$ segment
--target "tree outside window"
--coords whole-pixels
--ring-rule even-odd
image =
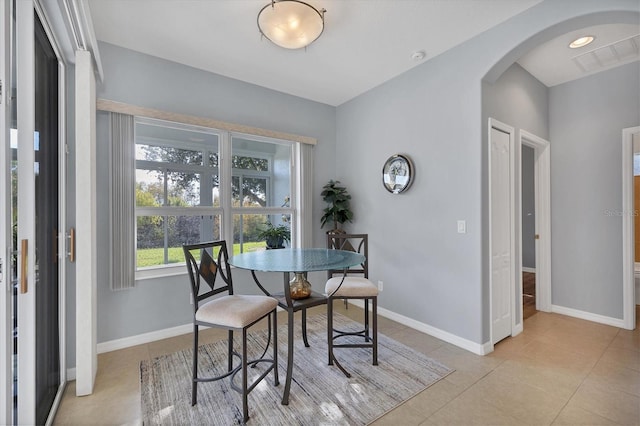
[[[185,262],[181,244],[223,239],[225,234],[232,236],[235,252],[263,249],[265,245],[257,236],[266,221],[290,221],[292,209],[281,200],[289,197],[291,153],[290,145],[268,141],[232,137],[222,138],[223,133],[189,126],[170,125],[156,120],[137,120],[136,126],[136,212],[137,268],[154,267]],[[224,140],[232,140],[232,153],[229,164],[221,164],[219,152]],[[224,225],[223,197],[227,197],[232,211],[232,230],[225,232]],[[221,171],[225,166],[231,168],[231,178],[227,186],[220,187]]]

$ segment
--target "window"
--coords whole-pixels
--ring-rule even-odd
[[[233,242],[234,253],[264,249],[266,244],[257,237],[268,221],[274,225],[284,224],[291,228],[292,241],[295,241],[297,218],[295,180],[293,176],[292,160],[299,151],[299,143],[233,133],[151,119],[135,118],[135,153],[136,175],[135,184],[136,210],[136,270],[140,272],[151,269],[165,268],[185,263],[181,244],[222,239]]]
[[[291,226],[291,171],[292,143],[283,141],[271,141],[241,136],[232,135],[232,158],[231,162],[232,186],[233,235],[234,251],[241,252],[265,248],[265,242],[256,236],[264,228],[266,224]]]

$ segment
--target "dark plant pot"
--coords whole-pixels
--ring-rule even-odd
[[[284,239],[281,237],[268,237],[266,240],[266,245],[268,249],[280,249],[284,248]]]
[[[327,234],[344,234],[347,232],[342,229],[338,228],[337,228],[327,231]]]

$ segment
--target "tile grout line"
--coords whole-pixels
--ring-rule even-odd
[[[571,401],[587,379],[589,378],[595,367],[603,357],[604,355],[620,332],[619,328],[616,333],[606,347],[602,351],[602,352],[598,358],[585,376],[580,382],[565,404],[562,407],[551,423],[552,424],[554,423],[566,407]],[[580,407],[584,410],[596,415],[607,418],[608,420],[615,421],[604,416],[602,416],[587,409]]]
[[[483,379],[495,371],[496,368],[503,364],[505,360],[501,360],[499,364],[498,364],[493,368],[473,382],[461,392],[434,412],[423,420],[427,420],[434,416],[439,412],[448,406],[470,390],[473,387]],[[494,405],[487,401],[487,403],[491,405],[498,410],[503,413],[511,417],[514,417],[506,413]],[[446,376],[445,378],[442,380],[446,380]]]

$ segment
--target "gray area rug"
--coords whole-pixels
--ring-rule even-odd
[[[371,366],[371,349],[335,349],[336,356],[353,377],[347,378],[334,366],[327,365],[326,314],[308,317],[308,337],[311,348],[304,347],[298,323],[296,328],[293,377],[288,407],[281,404],[286,371],[286,324],[278,326],[279,371],[280,385],[274,388],[272,372],[249,394],[249,425],[366,425],[408,399],[450,374],[453,370],[394,340],[379,333],[379,366]],[[144,425],[162,424],[221,425],[241,424],[241,396],[230,388],[228,379],[198,385],[198,403],[191,407],[191,350],[184,350],[140,363],[142,414]],[[199,347],[199,373],[201,377],[218,374],[226,368],[226,340]],[[344,316],[335,313],[335,327],[343,330],[357,330],[357,324]],[[264,347],[267,331],[258,331],[251,335],[250,347]],[[261,372],[257,369],[250,369],[249,374],[255,377]],[[239,382],[241,373],[235,379]]]

